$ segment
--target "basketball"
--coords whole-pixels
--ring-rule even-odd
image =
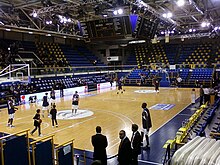
[[[42,123],[42,119],[39,119],[39,123],[41,124]]]

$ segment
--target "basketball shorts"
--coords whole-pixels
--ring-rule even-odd
[[[9,114],[9,119],[14,119],[14,112],[13,114]]]
[[[79,106],[77,105],[72,105],[72,109],[78,109]]]
[[[43,105],[42,110],[48,110],[50,108],[48,106],[44,106]]]

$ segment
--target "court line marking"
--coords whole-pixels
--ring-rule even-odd
[[[187,108],[187,107],[191,105],[191,103],[190,103],[187,105],[178,113],[169,120],[163,124],[154,131],[152,133],[151,132],[149,136],[151,136],[155,133],[161,128],[168,123],[178,115],[181,115],[179,114]],[[198,100],[199,97],[198,96],[196,100]]]
[[[149,161],[146,161],[139,159],[138,162],[149,163],[157,165],[163,165],[160,163],[153,162]]]
[[[127,120],[133,124],[134,123],[131,119],[124,115],[120,113],[110,111],[106,110],[102,110],[94,109],[94,111],[99,111],[103,112],[104,111],[111,114],[116,117],[120,119],[120,120],[124,122],[124,123],[127,128],[127,123],[125,121],[122,117],[126,118]],[[108,151],[114,147],[119,144],[120,140],[118,138],[119,141],[115,143],[114,142],[114,141],[118,140],[116,139],[113,140],[109,142],[114,144],[112,145],[111,146],[107,148],[107,152]],[[120,115],[123,117],[118,116],[116,115]],[[93,110],[92,108],[91,110]]]
[[[66,128],[59,129],[55,131],[53,131],[47,134],[44,135],[48,135],[53,134],[59,132],[60,132],[67,129],[74,127],[81,124],[94,119],[97,117],[93,117],[91,118],[90,118],[86,120],[79,122],[76,123],[69,126],[64,127]]]

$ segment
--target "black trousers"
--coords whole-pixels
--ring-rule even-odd
[[[38,128],[38,132],[39,136],[41,133],[41,129],[40,124],[39,126],[35,126],[35,127],[31,132],[32,135]]]
[[[54,120],[57,126],[58,125],[57,120],[58,119],[52,119],[52,126],[54,126]]]

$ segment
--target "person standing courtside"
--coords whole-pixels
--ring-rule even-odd
[[[42,136],[41,131],[41,126],[42,120],[40,118],[40,109],[37,109],[36,113],[37,112],[33,118],[34,120],[34,124],[35,128],[32,130],[30,134],[33,135],[33,134],[38,128],[38,135],[41,136]]]
[[[102,135],[101,132],[101,128],[102,127],[98,126],[96,128],[96,135],[93,135],[91,139],[93,147],[94,147],[93,160],[100,160],[102,163],[102,165],[107,165],[107,160],[106,147],[108,146],[108,142],[106,136]]]
[[[10,127],[14,127],[13,124],[14,117],[15,111],[19,108],[14,107],[13,99],[11,98],[9,98],[7,106],[8,106],[8,113],[9,117],[7,126]]]
[[[143,131],[141,133],[142,142],[143,142],[143,138],[145,134],[146,142],[146,148],[150,147],[149,146],[149,135],[148,137],[149,131],[152,126],[151,118],[149,110],[147,107],[147,103],[142,103],[142,109],[143,107],[142,116],[142,121]]]
[[[131,163],[131,153],[132,155],[131,143],[127,136],[126,137],[126,132],[123,130],[122,129],[119,133],[119,137],[121,140],[118,151],[118,159],[119,165],[130,165]]]
[[[57,128],[58,126],[58,125],[56,117],[57,111],[55,103],[52,105],[52,107],[50,111],[52,123],[52,127],[54,127],[54,120]]]
[[[72,98],[72,114],[73,114],[75,110],[75,115],[77,113],[79,102],[79,96],[77,91],[75,91],[75,93]]]
[[[132,132],[133,132],[131,140],[132,156],[132,165],[138,165],[138,155],[141,154],[141,136],[138,130],[138,125],[136,124],[132,124]]]

